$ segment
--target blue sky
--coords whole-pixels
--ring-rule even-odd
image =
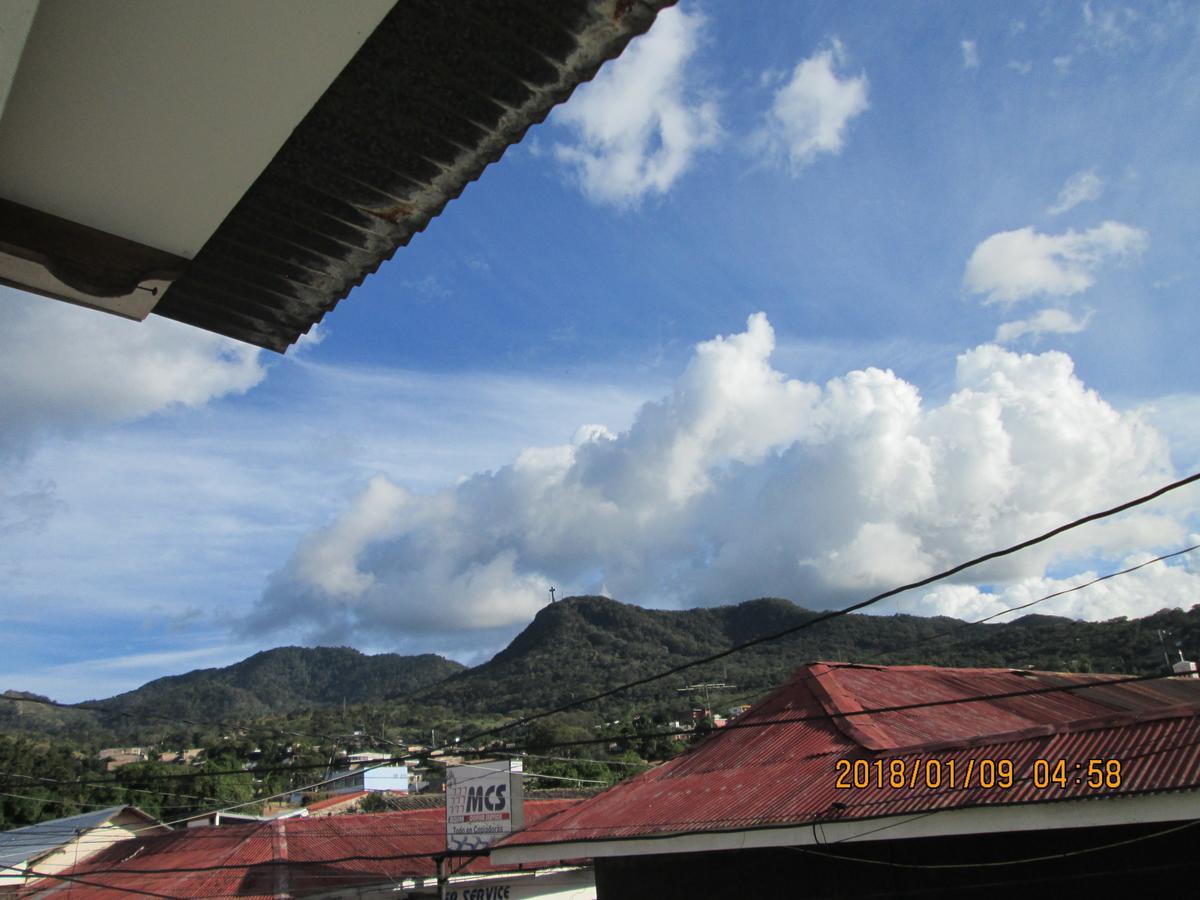
[[[1132,495],[1200,465],[1195,337],[1200,195],[1200,13],[1190,4],[725,4],[684,2],[523,140],[283,359],[158,320],[136,325],[0,289],[0,566],[6,645],[0,684],[73,700],[115,693],[158,675],[229,662],[280,642],[343,642],[367,650],[436,651],[474,662],[497,650],[544,602],[549,584],[648,605],[686,606],[781,594],[813,607],[835,606]],[[980,615],[1184,542],[1197,530],[1194,495],[1185,495],[1043,551],[888,608]],[[1100,619],[1195,602],[1195,574],[1184,561],[1072,595],[1050,611]]]

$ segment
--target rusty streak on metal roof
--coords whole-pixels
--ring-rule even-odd
[[[418,232],[526,132],[652,24],[658,11],[675,0],[561,0],[549,4],[528,0],[405,0],[394,7],[304,119],[152,312],[282,353]]]

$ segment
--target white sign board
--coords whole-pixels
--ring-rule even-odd
[[[523,781],[521,760],[500,760],[468,763],[448,767],[446,786],[446,819],[447,851],[452,852],[469,852],[483,850],[499,839],[523,827]]]

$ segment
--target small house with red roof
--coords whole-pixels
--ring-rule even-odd
[[[667,897],[1029,897],[1194,895],[1200,868],[1200,679],[1054,673],[1037,671],[816,663],[802,666],[786,684],[684,755],[501,840],[492,850],[493,865],[518,865],[576,856],[595,860],[598,897],[625,900]]]

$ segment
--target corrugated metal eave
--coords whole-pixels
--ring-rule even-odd
[[[391,11],[302,122],[179,279],[165,292],[154,313],[282,353],[413,237],[526,132],[654,22],[657,11],[675,0],[563,0],[550,6],[519,0],[464,0],[450,5],[434,0],[406,0]],[[280,219],[281,197],[287,220]]]

